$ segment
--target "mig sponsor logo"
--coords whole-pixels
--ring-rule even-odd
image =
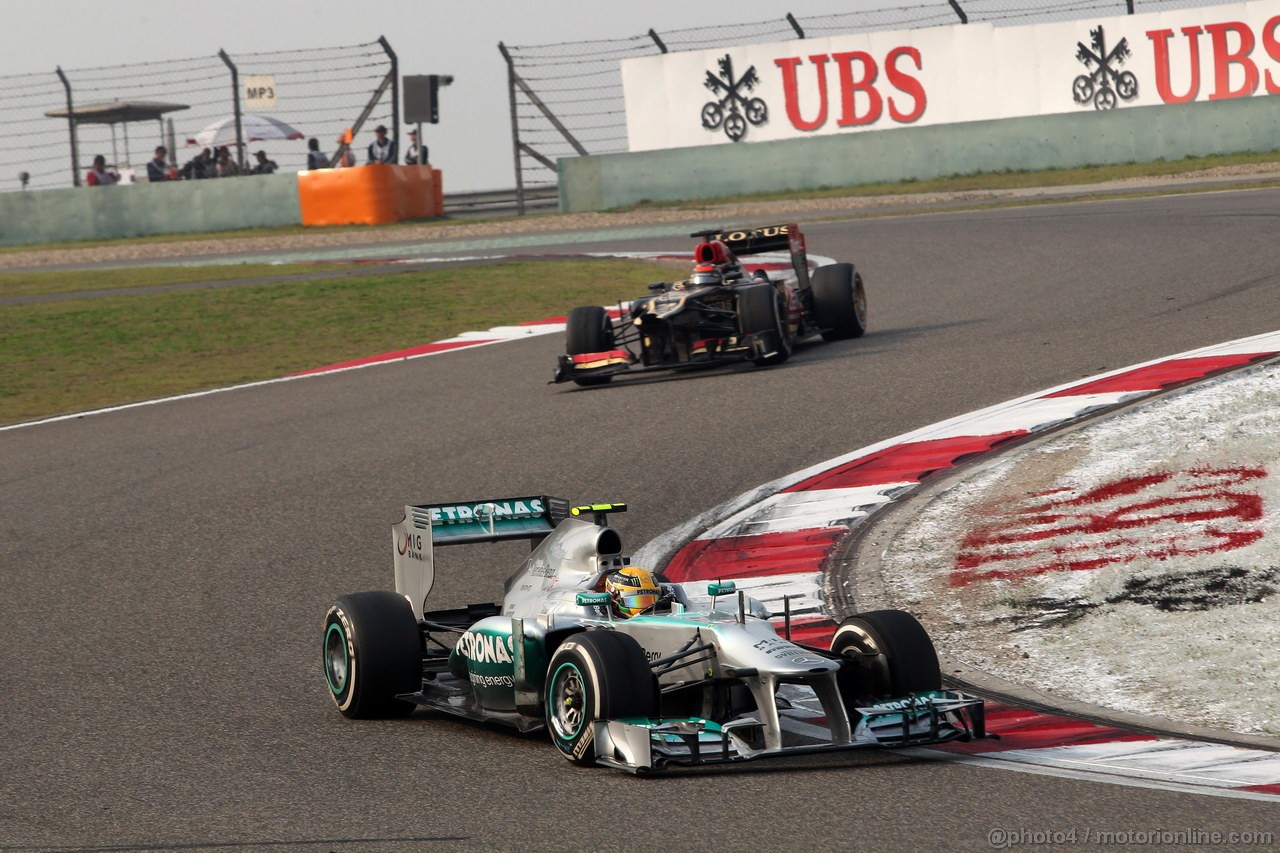
[[[1159,560],[1239,550],[1262,538],[1263,501],[1258,489],[1268,473],[1261,467],[1207,468],[1124,477],[1086,490],[1057,489],[1039,493],[1001,512],[963,537],[949,581],[955,587],[991,580],[1015,581],[1054,572],[1088,571],[1139,560]]]
[[[405,531],[400,533],[397,539],[397,551],[402,556],[421,561],[426,559],[423,552],[423,536],[419,533]]]

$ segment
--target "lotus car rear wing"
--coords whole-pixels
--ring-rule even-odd
[[[809,272],[807,264],[807,251],[804,237],[797,224],[790,223],[747,229],[713,229],[692,233],[691,237],[709,241],[720,241],[735,255],[742,256],[771,252],[789,251],[800,287],[807,288],[809,284]]]

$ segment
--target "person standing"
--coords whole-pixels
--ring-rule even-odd
[[[106,186],[116,184],[119,180],[119,176],[116,172],[106,169],[105,155],[98,155],[94,158],[92,168],[86,173],[86,185],[91,186]]]
[[[314,170],[318,169],[329,168],[329,159],[324,153],[320,151],[318,139],[314,138],[308,139],[307,170]]]
[[[396,142],[387,135],[387,127],[380,125],[375,128],[375,139],[368,147],[368,165],[385,164],[394,165],[397,161]]]
[[[404,161],[406,165],[425,165],[429,164],[428,147],[424,144],[420,144],[416,128],[408,130],[409,142]]]
[[[175,179],[176,175],[171,170],[165,159],[168,150],[163,146],[158,146],[155,150],[153,158],[147,162],[147,174],[149,183],[157,183]]]

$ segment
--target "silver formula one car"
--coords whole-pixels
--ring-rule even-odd
[[[531,731],[546,729],[554,745],[575,765],[601,764],[635,772],[822,751],[929,744],[985,736],[982,700],[941,689],[939,663],[930,639],[918,622],[904,611],[881,610],[850,617],[840,624],[828,649],[791,642],[789,613],[777,628],[761,604],[727,583],[708,584],[709,607],[695,607],[688,589],[632,566],[607,515],[625,510],[623,503],[572,507],[567,501],[546,496],[405,507],[405,518],[393,527],[395,590],[342,595],[329,609],[324,625],[323,662],[329,692],[343,715],[356,718],[402,716],[419,707]],[[430,612],[425,606],[434,578],[434,548],[440,545],[529,538],[534,549],[505,584],[503,602]],[[625,606],[607,591],[615,578],[652,589],[632,589]]]

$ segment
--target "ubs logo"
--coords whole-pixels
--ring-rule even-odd
[[[1072,88],[1074,101],[1081,106],[1091,102],[1096,110],[1109,110],[1117,107],[1117,98],[1128,101],[1138,97],[1138,82],[1134,72],[1117,70],[1132,55],[1126,38],[1122,38],[1109,53],[1106,49],[1105,35],[1102,25],[1090,31],[1091,49],[1078,41],[1076,58],[1090,73],[1076,76]]]
[[[768,106],[762,98],[748,96],[760,82],[755,66],[750,66],[744,74],[735,80],[731,55],[727,54],[718,61],[719,75],[707,70],[704,85],[718,98],[705,103],[701,111],[702,128],[713,132],[721,128],[731,141],[737,142],[744,138],[750,125],[759,126],[768,122]]]

